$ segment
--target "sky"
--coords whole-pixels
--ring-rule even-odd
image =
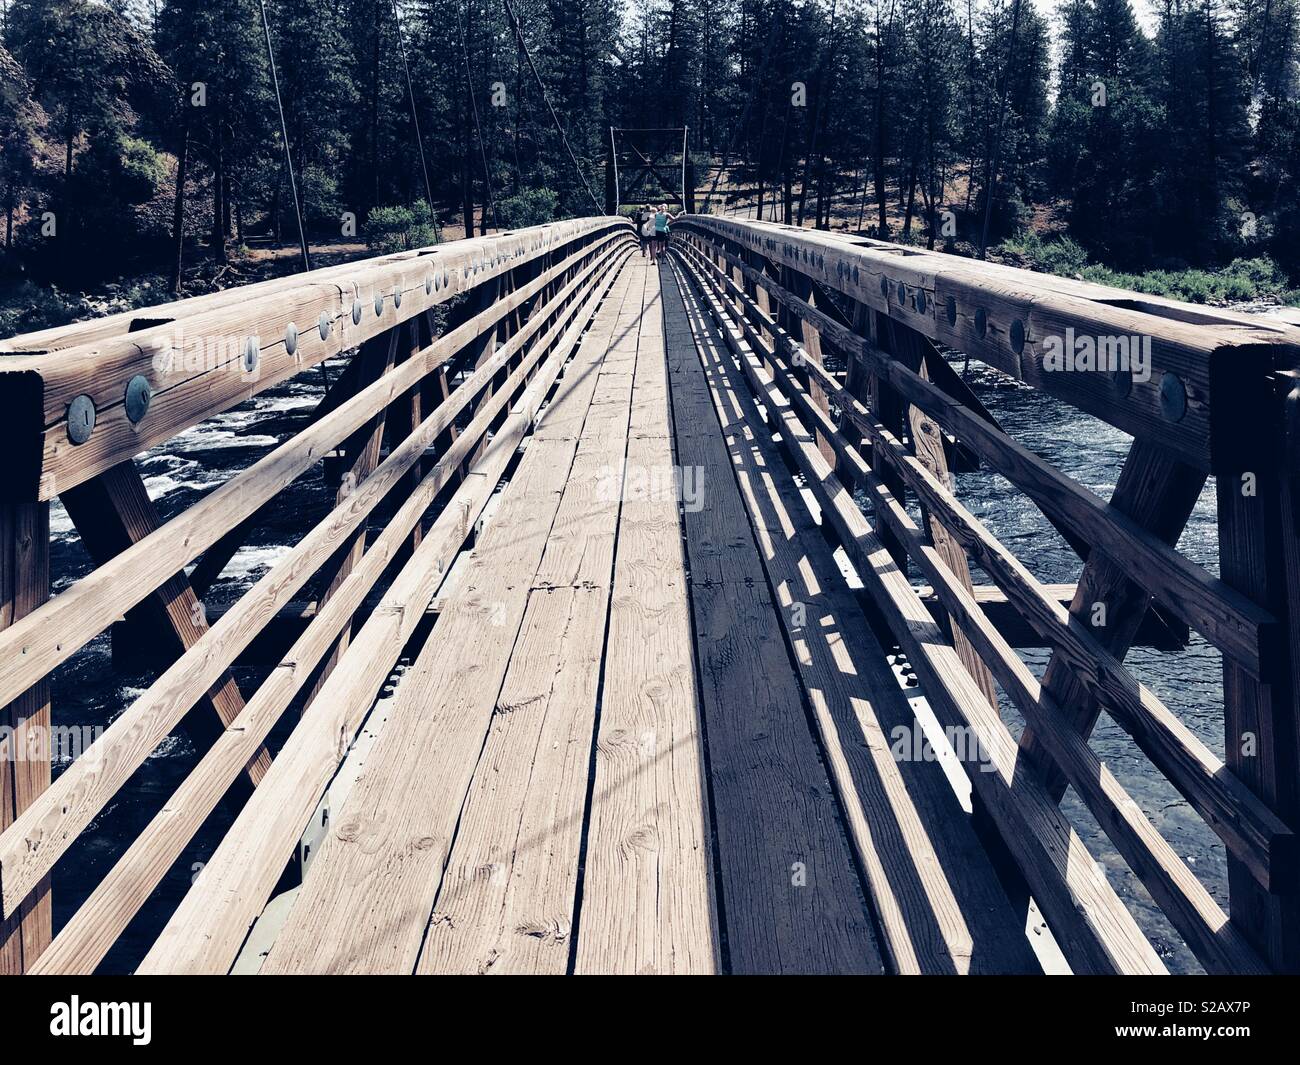
[[[1157,24],[1157,4],[1151,0],[1131,0],[1139,24],[1146,32],[1150,36],[1154,35]],[[1033,0],[1038,10],[1045,16],[1054,21],[1055,13],[1065,0]]]

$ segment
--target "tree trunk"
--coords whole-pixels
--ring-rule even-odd
[[[180,295],[183,264],[185,209],[185,191],[187,178],[189,145],[189,130],[187,122],[182,134],[181,144],[178,156],[173,216],[173,241],[174,245],[173,266],[170,281],[170,289],[174,294]]]
[[[905,236],[910,234],[914,210],[916,185],[916,163],[914,159],[910,165],[908,175],[905,212],[903,231]]]
[[[227,255],[225,222],[226,214],[224,199],[226,184],[224,148],[223,142],[224,134],[222,123],[218,121],[216,133],[215,154],[213,173],[213,190],[212,241],[213,253],[218,263],[225,265],[228,260]]]

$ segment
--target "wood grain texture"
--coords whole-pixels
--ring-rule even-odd
[[[662,270],[677,466],[702,471],[702,506],[685,508],[686,548],[699,673],[710,757],[722,890],[731,971],[738,973],[875,973],[883,968],[857,871],[804,710],[803,696],[735,476],[734,410],[724,404],[721,423],[675,279],[666,263]]]
[[[634,263],[611,303],[613,330],[604,358],[590,368],[575,363],[574,372],[596,372],[595,386],[560,503],[530,589],[526,611],[464,805],[416,971],[420,973],[565,973],[569,963],[587,787],[611,585],[622,478],[643,287]]]
[[[497,513],[473,553],[462,582],[444,604],[435,627],[390,709],[388,723],[315,859],[293,909],[263,967],[263,972],[413,972],[433,911],[438,885],[492,721],[502,710],[498,700],[523,623],[535,577],[562,500],[578,444],[578,437],[532,440]],[[559,409],[588,410],[597,389],[599,363],[616,323],[614,314],[598,314],[552,404]]]
[[[790,476],[742,374],[731,362],[730,346],[739,358],[750,357],[738,329],[721,337],[699,301],[709,299],[683,283],[682,290],[720,416],[734,411],[727,428],[738,478],[768,577],[778,596],[778,612],[791,643],[814,716],[825,759],[840,798],[850,836],[863,869],[891,971],[898,973],[1007,973],[1039,971],[1020,919],[1010,904],[938,760],[894,755],[897,748],[910,755],[919,724],[813,517]],[[758,397],[772,413],[787,405],[774,388]]]
[[[390,672],[397,654],[410,638],[446,574],[450,560],[445,553],[447,543],[462,544],[473,527],[485,496],[475,506],[445,510],[353,641],[340,664],[273,764],[268,786],[259,789],[205,867],[204,871],[146,958],[141,972],[226,972],[233,963],[248,930],[263,907],[321,794]],[[469,477],[491,494],[505,463],[537,416],[537,412],[605,287],[602,283],[583,303],[571,305],[573,320],[557,342],[548,337],[539,341],[537,355],[550,355],[479,462],[494,463]],[[458,456],[444,468],[448,473],[460,466],[464,457]],[[474,437],[461,437],[470,446]]]
[[[310,676],[323,655],[384,570],[405,549],[403,541],[435,496],[457,475],[494,417],[524,380],[531,363],[525,361],[436,462],[391,519],[327,604],[313,609],[310,622],[236,721],[220,738],[63,929],[41,961],[39,972],[72,974],[91,972],[207,817],[228,784],[243,753],[260,742]],[[410,559],[367,625],[365,653],[385,671],[392,665],[373,653],[375,646],[401,647],[404,616],[417,617],[426,595],[432,595],[492,493],[532,415],[522,411],[508,420],[430,529],[417,557]],[[372,688],[346,687],[357,703],[374,698]],[[539,394],[551,375],[545,372],[531,388]],[[310,718],[313,725],[322,714],[319,708]],[[339,679],[346,684],[357,675],[353,673]],[[557,362],[565,348],[561,344],[554,357]],[[331,693],[340,691],[340,683],[331,683]],[[256,889],[247,887],[247,897],[254,897]],[[568,332],[576,340],[576,329],[570,325]]]
[[[720,967],[720,942],[710,847],[711,829],[685,563],[676,499],[641,482],[624,485],[607,643],[575,959],[576,972],[626,974],[713,973]],[[628,471],[665,470],[672,466],[671,416],[658,274],[642,259],[646,279],[626,464]]]
[[[0,711],[0,827],[6,828],[48,788],[51,778],[50,728],[52,723],[48,681],[42,679]],[[8,627],[40,606],[49,596],[49,503],[42,503],[0,504],[0,628]],[[0,921],[0,975],[14,975],[30,971],[50,943],[52,932],[51,882],[48,876],[39,881],[17,909]]]

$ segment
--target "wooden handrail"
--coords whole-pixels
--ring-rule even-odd
[[[1180,617],[1256,677],[1265,675],[1269,653],[1275,654],[1282,635],[1277,619],[1262,607],[1190,561],[1084,487],[1058,471],[971,410],[904,365],[879,351],[868,339],[858,335],[722,249],[720,257],[793,314],[814,324],[823,337],[885,379],[896,391],[973,449],[982,459],[1037,502],[1044,512],[1110,556],[1128,559],[1150,591]],[[764,328],[775,328],[773,320],[751,303],[752,309],[764,319]],[[847,416],[856,421],[862,417],[858,408],[848,407]],[[810,371],[824,377],[815,366]]]
[[[350,495],[270,569],[196,644],[179,659],[111,726],[108,731],[0,836],[0,898],[5,916],[11,914],[81,831],[212,682],[257,635],[265,619],[287,603],[336,548],[406,474],[457,415],[552,315],[543,312],[535,316],[446,400]],[[42,608],[46,617],[58,613],[63,620],[44,623],[63,636],[42,663],[47,670],[94,636],[95,611],[78,609],[78,601],[94,599],[122,605],[146,588],[128,592],[125,585],[136,580],[129,564],[132,559],[172,572],[179,567],[168,552],[193,550],[175,531],[201,521],[217,491],[87,578],[93,584],[84,592],[80,582]],[[442,357],[482,327],[477,318],[435,342],[421,354],[360,393],[288,444],[303,450],[303,438],[332,422],[354,427],[412,386]],[[583,290],[599,267],[609,268],[613,251],[585,267],[552,301],[550,312],[559,314],[570,294]],[[255,464],[231,482],[284,484],[265,477]],[[0,634],[0,640],[25,640],[29,634],[18,625]],[[582,250],[554,270],[561,270],[589,254]],[[500,303],[479,317],[504,312]],[[305,459],[322,453],[306,445]],[[532,359],[544,349],[534,344]]]
[[[432,598],[498,478],[583,325],[586,315],[611,282],[619,263],[617,258],[604,261],[604,273],[584,289],[583,298],[555,320],[531,351],[396,512],[336,595],[327,600],[235,723],[186,778],[161,813],[145,829],[63,929],[33,971],[37,973],[90,973],[219,801],[254,746],[264,738],[308,678],[330,644],[401,547],[411,529],[518,389],[535,373],[519,410],[494,438],[490,453],[453,497],[340,663],[351,669],[354,663],[368,663],[368,679],[385,663],[382,655],[373,653],[377,632],[387,647],[405,639]],[[315,699],[312,728],[332,702],[339,707],[368,705],[375,692],[357,693],[350,704],[336,699],[339,680],[328,680]],[[289,825],[282,806],[277,816]],[[355,676],[335,671],[330,677]]]
[[[1090,633],[1063,608],[1028,571],[913,455],[821,366],[805,360],[806,369],[839,404],[842,415],[864,431],[925,506],[942,515],[946,526],[1013,602],[1049,646],[1055,646],[1088,689],[1161,769],[1267,891],[1291,891],[1297,888],[1297,841],[1295,835],[1260,799],[1249,792],[1204,745],[1147,687],[1136,682]],[[851,471],[858,471],[862,484],[892,500],[887,489],[828,421],[822,430]],[[770,329],[786,357],[794,357],[799,346],[724,275],[718,279],[752,317]],[[820,415],[810,403],[802,404],[806,416]],[[887,506],[881,508],[887,521],[896,513]],[[696,258],[706,268],[707,259]]]
[[[0,357],[0,399],[8,415],[0,433],[7,460],[0,474],[0,500],[45,500],[313,366],[488,281],[604,235],[631,233],[627,221],[609,217],[572,220],[348,264],[152,310],[153,318],[137,312],[80,327],[15,338],[8,345],[11,351],[42,353]]]
[[[731,254],[744,249],[789,268],[866,307],[885,314],[938,343],[961,350],[1139,438],[1149,439],[1206,471],[1271,467],[1279,461],[1279,441],[1239,429],[1262,405],[1278,405],[1273,374],[1300,365],[1300,332],[1293,325],[1224,312],[1198,312],[1170,301],[909,248],[766,223],[692,216],[675,224],[680,231],[699,234]],[[1150,379],[1096,372],[1053,372],[1044,368],[1043,341],[1048,336],[1065,338],[1068,329],[1074,336],[1151,338]]]
[[[1002,724],[964,666],[951,659],[952,643],[936,649],[914,590],[860,516],[849,486],[866,494],[881,534],[889,533],[923,575],[954,631],[962,634],[1022,714],[1051,763],[1076,791],[1198,959],[1211,972],[1259,972],[1296,964],[1234,905],[1244,883],[1235,878],[1232,920],[1091,749],[1079,728],[1034,676],[975,599],[968,575],[961,578],[904,507],[899,488],[912,491],[925,512],[980,566],[1088,696],[1098,700],[1227,845],[1230,864],[1254,879],[1256,890],[1291,900],[1298,889],[1295,827],[1273,802],[1221,761],[1074,616],[960,502],[947,482],[876,415],[859,389],[865,374],[914,407],[1038,503],[1045,513],[1117,561],[1132,579],[1224,650],[1225,660],[1251,676],[1282,677],[1294,661],[1280,616],[1186,560],[1173,547],[1036,456],[900,358],[876,345],[876,313],[905,331],[950,343],[943,331],[921,321],[932,292],[960,284],[986,296],[1024,272],[976,269],[946,256],[797,231],[692,217],[676,260],[696,284],[736,359],[780,430],[780,439],[814,491],[831,526],[888,619],[940,716],[976,726],[1004,787],[993,787],[976,765],[970,777],[1031,889],[1075,967],[1128,970],[1142,964],[1122,946],[1075,924],[1071,910],[1084,886],[1071,885],[1069,865],[1052,870],[1022,834],[1054,854],[1038,793],[1042,770],[1014,753],[1000,762]],[[1197,335],[1208,366],[1226,345],[1268,351],[1267,366],[1244,358],[1242,373],[1269,375],[1295,358],[1295,329],[1262,325],[1229,312],[1200,315],[1171,301],[1142,300],[1143,310],[1110,307],[1127,295],[1053,279],[1034,292],[1031,308],[1076,309],[1067,301],[1092,300],[1108,323],[1141,313],[1192,353]],[[920,297],[860,300],[867,269],[875,275],[907,273]],[[1188,436],[1178,457],[1200,461],[1227,477],[1241,458],[1205,439],[1204,450]],[[1064,398],[1021,362],[1012,365],[996,353],[985,361]],[[848,360],[847,380],[822,365],[822,343]],[[1275,402],[1263,418],[1263,439],[1276,437],[1282,411]],[[1129,414],[1089,408],[1095,397],[1077,405],[1121,427]],[[1285,730],[1259,742],[1289,744]],[[1023,356],[1040,335],[1029,326]],[[1161,449],[1171,445],[1168,434],[1151,433]],[[1269,747],[1265,759],[1290,757]],[[913,438],[925,423],[912,421]]]

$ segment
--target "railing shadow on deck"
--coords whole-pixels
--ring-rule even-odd
[[[1296,843],[1299,650],[1291,615],[1300,603],[1296,430],[1286,414],[1296,392],[1300,333],[1292,326],[878,242],[777,225],[691,216],[676,226],[678,263],[700,290],[756,394],[772,400],[784,445],[925,686],[925,694],[946,726],[976,730],[980,762],[970,774],[980,812],[1042,910],[1074,971],[1125,972],[1163,968],[1057,805],[1071,784],[1132,870],[1208,972],[1249,972],[1300,968]],[[1135,438],[1113,499],[1103,500],[1006,435],[942,359],[953,348],[1118,428]],[[1223,653],[1225,760],[1218,759],[1122,662],[1154,597],[1160,608],[1202,635]],[[1096,755],[1087,738],[1102,710],[1124,730],[1227,847],[1231,903],[1225,912]],[[957,500],[950,475],[964,451],[1027,495],[1086,557],[1068,610]],[[985,573],[1052,654],[1046,675],[1036,678],[977,601],[972,567]],[[1172,547],[1209,475],[1217,478],[1221,579],[1189,561]],[[1017,744],[997,713],[999,691],[1021,712],[1028,726]],[[912,571],[930,584],[931,618],[907,578]],[[1102,370],[1075,355],[1090,348],[1108,359]],[[905,509],[909,495],[921,506],[921,525]],[[847,371],[832,373],[822,363],[836,354]],[[864,499],[873,520],[867,524],[853,494]]]

